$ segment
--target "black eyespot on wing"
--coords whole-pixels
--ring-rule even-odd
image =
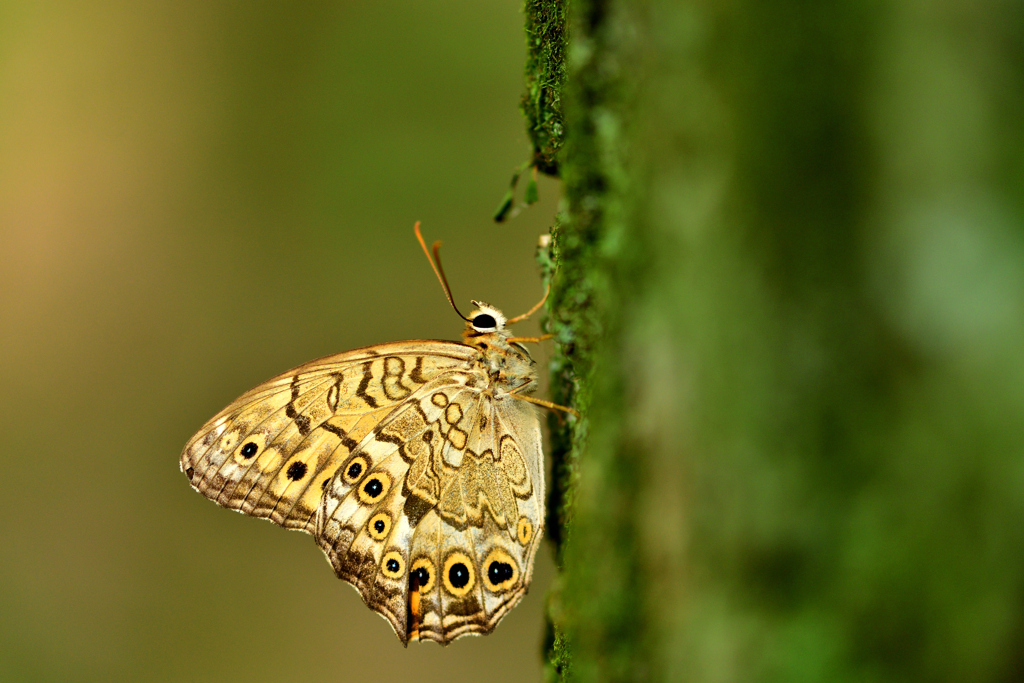
[[[390,579],[395,580],[400,579],[405,577],[405,561],[403,556],[396,550],[391,550],[384,555],[383,561],[381,567],[384,576]]]
[[[425,567],[420,566],[411,573],[411,577],[415,579],[418,587],[428,586],[430,579],[430,571]]]
[[[383,484],[377,477],[373,477],[364,485],[363,490],[369,497],[374,498],[378,497],[383,492]]]
[[[487,331],[495,329],[497,326],[497,322],[494,317],[486,313],[482,313],[474,317],[472,321],[473,327],[480,331]]]
[[[497,561],[492,561],[488,568],[488,578],[491,584],[497,586],[513,577],[514,573],[513,567],[508,563]]]
[[[253,442],[247,442],[242,448],[240,452],[243,458],[248,459],[256,455],[258,448],[257,444]]]
[[[509,590],[518,582],[519,573],[514,559],[504,550],[500,548],[493,548],[481,566],[485,568],[486,576],[485,586],[492,592],[499,593]]]
[[[435,584],[434,566],[430,560],[424,557],[420,557],[413,562],[412,568],[409,574],[409,582],[410,590],[416,590],[424,594],[430,593],[433,589]]]
[[[448,578],[450,583],[455,589],[463,588],[469,581],[470,576],[469,571],[465,564],[458,562],[449,567]]]
[[[347,471],[347,475],[349,479],[354,479],[358,478],[362,471],[362,464],[358,462],[353,462],[349,467]]]
[[[391,488],[392,481],[389,475],[384,472],[379,472],[369,475],[363,484],[357,489],[359,498],[362,503],[368,505],[374,505],[381,501]]]
[[[185,472],[189,479],[193,478],[194,473],[194,469],[192,467],[188,467]]]
[[[291,464],[286,473],[287,478],[293,481],[297,481],[303,478],[307,471],[307,466],[304,462],[296,461]]]
[[[386,523],[381,519],[377,519],[374,523],[374,528],[378,534],[382,534],[386,528]]]

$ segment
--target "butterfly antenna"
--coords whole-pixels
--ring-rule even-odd
[[[443,288],[445,294],[450,304],[457,314],[465,321],[470,321],[459,310],[454,302],[449,285],[446,279],[441,263],[439,251],[441,245],[441,241],[437,241],[432,245],[433,257],[431,259],[431,254],[427,247],[420,231],[420,223],[418,220],[414,226],[415,234]]]

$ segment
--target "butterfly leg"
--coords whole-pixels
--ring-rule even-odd
[[[507,343],[537,343],[548,340],[553,338],[554,334],[547,334],[537,337],[511,337],[507,339]]]
[[[508,394],[514,398],[538,405],[542,407],[557,411],[561,411],[570,413],[579,419],[580,415],[576,410],[569,407],[559,405],[552,402],[530,396],[522,395],[511,392]]]

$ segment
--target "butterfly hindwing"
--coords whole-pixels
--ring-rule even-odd
[[[543,502],[534,492],[544,488],[541,467],[527,468],[526,459],[541,462],[539,424],[531,407],[509,399],[497,402],[482,394],[472,374],[454,373],[418,392],[419,399],[393,411],[353,452],[332,479],[317,517],[315,535],[339,576],[356,586],[368,605],[386,617],[404,643],[413,637],[446,643],[465,633],[488,633],[526,591],[543,517]]]
[[[543,465],[540,456],[539,424],[531,407],[515,401],[482,402],[473,418],[476,431],[472,433],[457,474],[452,479],[447,490],[462,492],[450,498],[461,501],[462,507],[444,512],[441,506],[427,514],[414,536],[411,552],[414,572],[418,566],[431,570],[419,591],[419,613],[411,627],[419,638],[445,643],[467,633],[488,633],[525,594],[532,574],[533,562],[542,531],[543,499],[535,493],[543,489]],[[515,464],[517,489],[512,486],[508,474],[508,462],[516,456],[538,464],[526,472]],[[504,437],[514,438],[526,452],[511,453],[507,441],[503,459],[491,455],[503,453],[499,445]],[[499,496],[512,499],[504,509],[497,501]]]

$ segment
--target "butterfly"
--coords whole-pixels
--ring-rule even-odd
[[[535,364],[524,345],[547,337],[514,337],[507,327],[538,310],[543,301],[526,314],[508,320],[496,307],[477,301],[469,318],[458,312],[440,265],[439,243],[434,243],[431,263],[453,308],[466,322],[461,342],[430,340],[396,342],[362,348],[318,359],[284,373],[248,391],[208,421],[185,445],[179,464],[193,488],[220,505],[313,535],[339,577],[353,585],[369,607],[387,619],[404,646],[411,640],[433,640],[444,645],[463,635],[489,633],[527,591],[544,522],[544,467],[539,419],[534,405],[575,412],[529,395],[537,386]],[[417,222],[415,235],[431,260]]]

